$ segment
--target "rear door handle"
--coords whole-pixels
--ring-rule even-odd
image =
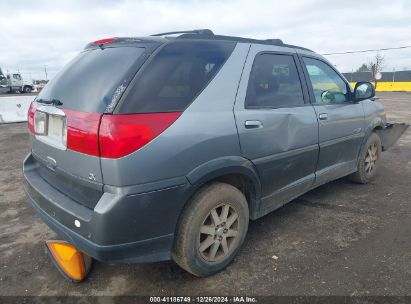
[[[249,129],[262,128],[263,125],[261,121],[257,120],[249,120],[245,121],[245,128]]]
[[[319,117],[319,120],[327,120],[328,118],[328,114],[326,113],[320,113],[318,117]]]

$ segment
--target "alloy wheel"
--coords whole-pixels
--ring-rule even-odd
[[[214,262],[219,261],[230,255],[235,248],[235,244],[238,236],[239,236],[240,222],[239,214],[230,204],[226,203],[213,208],[208,214],[204,220],[200,228],[198,240],[198,252],[203,259],[208,262]]]
[[[365,170],[368,175],[369,175],[372,173],[376,166],[376,164],[378,157],[378,148],[377,143],[373,143],[368,147],[365,159]]]

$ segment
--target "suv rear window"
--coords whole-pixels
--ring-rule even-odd
[[[56,99],[62,102],[62,107],[65,108],[87,112],[110,112],[110,106],[115,105],[136,72],[138,68],[138,59],[144,53],[145,47],[128,47],[109,47],[102,49],[99,48],[83,51],[59,72],[45,87],[38,96],[37,100],[42,99],[46,101]]]
[[[197,96],[213,78],[231,54],[234,48],[236,43],[232,41],[215,41],[188,40],[184,41],[174,41],[164,46],[139,72],[130,86],[129,91],[123,102],[119,104],[117,112],[122,114],[164,112],[172,112],[183,111]]]

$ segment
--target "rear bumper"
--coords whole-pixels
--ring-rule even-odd
[[[73,244],[80,250],[100,261],[113,262],[129,262],[133,263],[161,261],[170,259],[170,253],[174,237],[174,233],[179,215],[189,191],[190,185],[185,177],[173,179],[174,186],[152,190],[152,185],[148,185],[147,192],[124,194],[122,188],[111,187],[114,193],[104,192],[94,209],[90,209],[79,204],[48,184],[37,172],[39,164],[30,153],[24,161],[23,172],[25,179],[24,188],[30,203],[46,224],[65,240]],[[137,189],[141,190],[145,187],[140,185]],[[80,228],[74,221],[80,222]],[[170,180],[165,184],[170,185]]]

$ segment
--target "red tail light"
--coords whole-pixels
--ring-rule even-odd
[[[121,115],[103,115],[100,126],[100,147],[101,157],[112,158],[118,158],[129,154],[141,148],[160,134],[172,124],[180,116],[181,112],[174,112],[172,113],[133,114]]]
[[[103,114],[76,111],[72,110],[64,109],[66,115],[67,129],[67,148],[79,152],[95,156],[100,156],[99,147],[99,142],[98,135],[100,120]]]
[[[106,115],[95,113],[82,112],[68,109],[63,109],[66,116],[67,134],[67,149],[94,156],[99,156],[107,158],[119,158],[127,155],[139,149],[151,141],[171,125],[180,116],[181,112],[142,114],[112,115]],[[33,102],[30,106],[28,113],[28,127],[30,132],[34,134],[34,115],[38,106],[37,102]]]
[[[117,40],[117,38],[113,38],[115,37],[111,38],[108,38],[102,39],[92,42],[92,44],[102,45],[103,44],[111,43]]]
[[[38,106],[38,103],[34,101],[32,102],[31,103],[28,112],[28,128],[30,132],[30,133],[35,134],[34,125],[34,117],[36,110]]]

